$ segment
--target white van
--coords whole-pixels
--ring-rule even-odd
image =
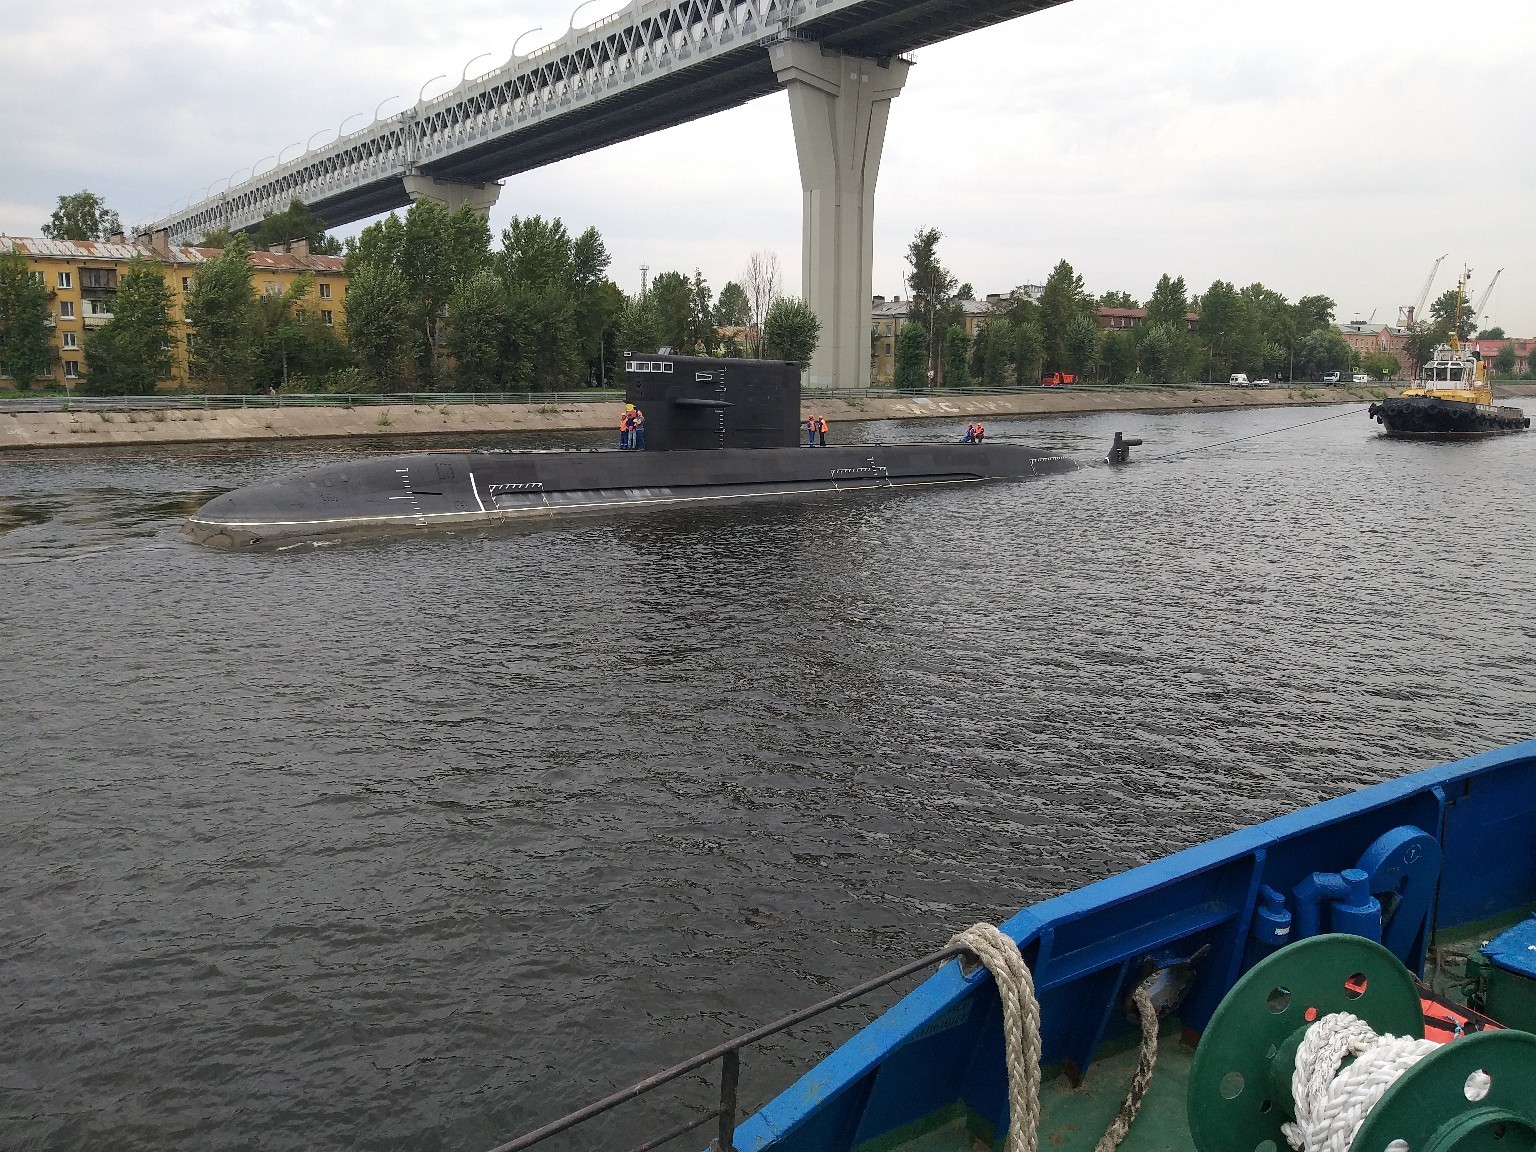
[[[1245,373],[1235,373],[1230,376],[1229,383],[1230,386],[1241,386],[1245,387],[1250,386],[1250,382]]]
[[[1365,384],[1369,382],[1369,376],[1362,373],[1354,373],[1352,376],[1352,384]]]

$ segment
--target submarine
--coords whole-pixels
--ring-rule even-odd
[[[184,522],[181,534],[194,543],[224,549],[268,548],[433,529],[462,529],[559,521],[594,515],[801,495],[1017,480],[1076,469],[1074,461],[1025,445],[992,442],[800,447],[801,368],[795,362],[631,354],[626,360],[626,400],[645,414],[645,449],[469,450],[402,454],[328,464],[291,477],[237,489],[212,499]]]

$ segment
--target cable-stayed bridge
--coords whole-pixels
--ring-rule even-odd
[[[174,211],[151,227],[174,243],[192,243],[213,228],[250,229],[297,198],[332,227],[378,215],[424,196],[454,207],[467,202],[488,211],[504,177],[721,111],[782,89],[788,89],[804,193],[803,292],[822,322],[822,342],[811,368],[811,381],[855,386],[868,378],[868,305],[871,291],[873,196],[890,102],[901,90],[910,63],[902,54],[950,37],[1066,2],[1062,0],[634,0],[629,6],[472,80]]]

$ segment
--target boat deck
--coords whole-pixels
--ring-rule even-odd
[[[1092,1150],[1118,1112],[1138,1062],[1137,1038],[1128,1037],[1102,1047],[1081,1083],[1074,1086],[1061,1066],[1046,1067],[1042,1073],[1040,1149]],[[1120,1146],[1121,1152],[1192,1152],[1193,1144],[1187,1120],[1187,1087],[1195,1049],[1175,1016],[1162,1023],[1155,1073],[1139,1114]],[[1004,1144],[984,1118],[958,1103],[905,1129],[865,1143],[857,1152],[999,1152]],[[1493,936],[1536,912],[1534,905],[1497,918],[1441,932],[1435,948],[1440,960],[1430,982],[1437,993],[1460,1004],[1463,958]]]

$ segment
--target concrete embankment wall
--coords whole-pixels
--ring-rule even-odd
[[[0,448],[44,448],[104,445],[332,438],[441,434],[468,435],[531,431],[616,430],[622,405],[615,403],[565,403],[538,405],[513,403],[492,405],[469,404],[318,407],[0,413]],[[1371,394],[1360,388],[1218,388],[1087,391],[1036,390],[1024,393],[995,395],[807,400],[801,414],[814,411],[834,423],[887,419],[985,420],[1016,416],[1109,411],[1146,411],[1367,402]]]

